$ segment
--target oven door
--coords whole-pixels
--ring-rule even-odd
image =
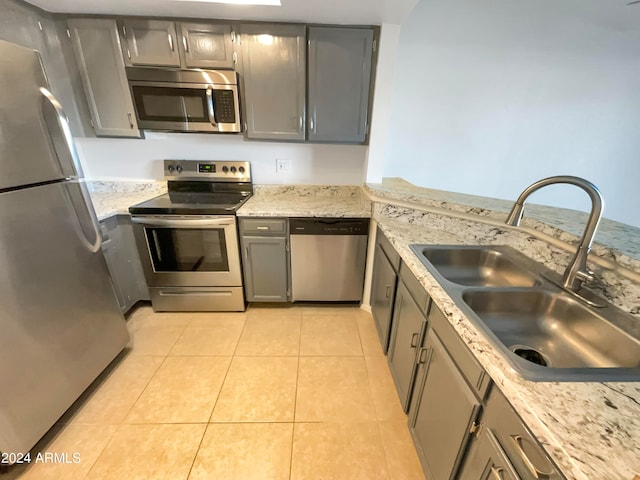
[[[152,82],[146,81],[130,81],[129,83],[136,110],[138,124],[141,128],[146,129],[192,132],[223,132],[235,133],[241,131],[241,127],[237,86],[233,85]]]
[[[242,286],[239,251],[235,216],[189,216],[167,215],[165,216],[133,216],[132,220],[136,226],[135,231],[136,240],[147,282],[150,287],[209,286]]]

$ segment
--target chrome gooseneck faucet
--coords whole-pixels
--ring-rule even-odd
[[[567,267],[562,278],[562,286],[574,292],[580,289],[583,282],[593,280],[593,275],[588,269],[586,262],[596,230],[602,214],[604,201],[597,187],[587,180],[572,176],[553,176],[538,181],[529,186],[520,194],[506,220],[506,225],[519,226],[523,213],[525,201],[532,193],[548,185],[559,184],[569,184],[577,186],[584,190],[590,197],[592,204],[591,210],[585,230],[575,255]]]

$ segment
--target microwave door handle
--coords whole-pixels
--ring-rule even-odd
[[[208,115],[210,123],[215,127],[217,127],[217,124],[215,120],[214,111],[213,92],[213,88],[209,85],[206,90],[207,106]]]
[[[62,173],[66,177],[82,177],[83,175],[81,166],[73,140],[69,124],[68,118],[64,112],[60,103],[50,91],[43,87],[40,87],[40,91],[43,96],[43,116],[54,150],[55,155]],[[46,110],[48,106],[52,108],[55,115],[55,122],[49,122]],[[61,135],[63,139],[63,146],[56,139],[57,135]]]

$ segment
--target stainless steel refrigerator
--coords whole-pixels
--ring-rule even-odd
[[[59,104],[50,92],[38,52],[0,40],[0,452],[26,454],[127,344],[129,337],[125,322],[119,311],[102,251],[99,226],[85,187],[67,119]]]

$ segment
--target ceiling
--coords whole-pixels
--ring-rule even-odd
[[[419,0],[281,0],[282,7],[270,6],[226,5],[199,1],[151,0],[27,0],[32,4],[50,12],[59,13],[70,13],[183,17],[243,20],[341,24],[377,24],[388,23],[401,24]]]

